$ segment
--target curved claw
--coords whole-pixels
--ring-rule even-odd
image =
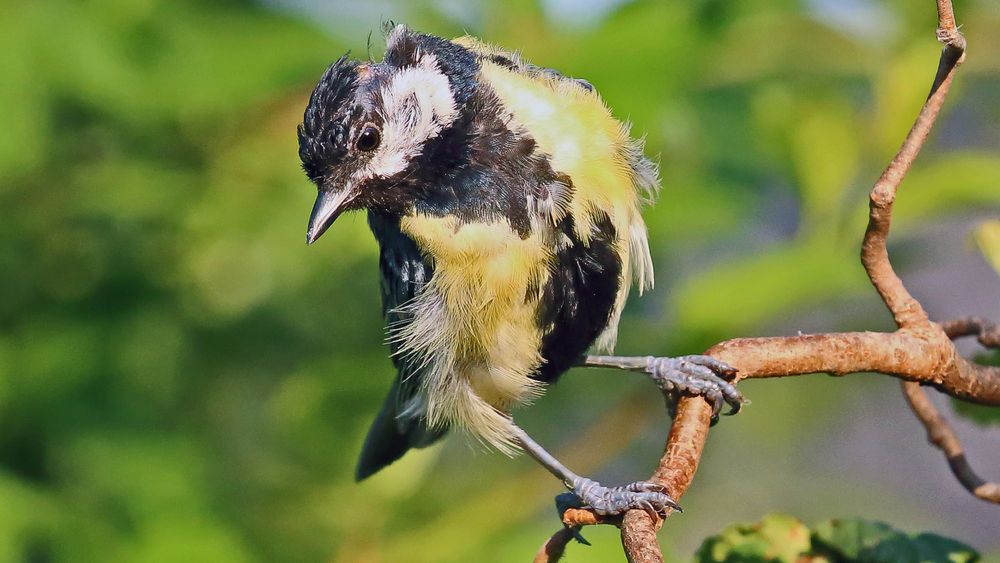
[[[655,520],[663,517],[668,508],[682,513],[681,507],[666,492],[665,486],[645,481],[640,481],[617,487],[606,487],[590,479],[579,479],[573,486],[573,493],[579,500],[582,506],[588,507],[603,516],[619,516],[631,509],[638,509],[643,510]]]
[[[571,492],[566,492],[560,494],[555,497],[555,503],[559,517],[562,518],[564,513],[569,509],[574,508],[579,508],[583,507],[583,503],[578,496]],[[574,540],[584,545],[588,546],[592,545],[582,535],[580,526],[569,526],[563,523],[569,530]]]
[[[713,423],[717,420],[724,404],[728,404],[730,408],[726,415],[733,415],[739,412],[742,406],[746,402],[742,395],[732,383],[726,379],[736,375],[737,370],[727,364],[709,356],[699,355],[692,355],[673,358],[648,358],[646,370],[664,392],[680,392],[697,396],[702,395],[712,406],[712,417]]]
[[[589,541],[584,538],[580,531],[582,527],[576,526],[570,526],[569,529],[573,539],[579,543],[588,547],[592,545]]]

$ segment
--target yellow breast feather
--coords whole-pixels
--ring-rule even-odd
[[[632,282],[637,282],[640,292],[652,287],[654,279],[646,227],[641,215],[640,204],[653,199],[659,185],[656,166],[642,156],[642,140],[631,138],[629,125],[615,119],[597,92],[586,88],[573,80],[542,72],[529,72],[519,56],[464,36],[455,41],[482,55],[480,75],[490,85],[511,116],[510,126],[519,128],[536,140],[539,149],[549,157],[553,170],[570,176],[574,187],[569,209],[575,221],[576,234],[586,245],[596,224],[599,213],[607,213],[616,231],[618,253],[622,263],[622,281],[609,325],[595,343],[595,348],[611,351],[616,339],[618,322]],[[505,56],[515,68],[498,64],[488,58],[494,55]]]
[[[507,222],[461,223],[454,217],[439,217],[417,214],[402,218],[400,229],[413,239],[433,263],[434,275],[427,287],[405,309],[414,319],[393,334],[403,345],[399,353],[415,355],[426,370],[422,379],[425,414],[431,426],[454,422],[507,454],[514,452],[508,412],[513,405],[525,403],[538,396],[541,390],[539,383],[530,377],[541,366],[540,346],[542,335],[536,321],[537,307],[530,295],[531,288],[541,287],[546,280],[553,258],[549,247],[541,242],[539,232],[522,239]]]

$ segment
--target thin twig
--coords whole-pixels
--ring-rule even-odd
[[[963,399],[1000,405],[1000,370],[979,366],[960,358],[941,326],[930,322],[920,303],[907,291],[891,266],[886,245],[897,190],[932,129],[949,90],[957,67],[964,61],[966,43],[956,25],[951,0],[937,0],[939,20],[938,38],[945,44],[930,94],[901,147],[871,190],[869,222],[862,245],[861,260],[869,277],[900,329],[892,334],[856,333],[820,335],[770,339],[744,339],[726,342],[712,348],[706,353],[737,367],[742,378],[790,375],[797,373],[822,372],[842,374],[866,371],[876,371],[934,385]],[[669,490],[675,497],[685,491],[696,469],[708,430],[710,409],[706,401],[687,397],[679,401],[677,415],[665,453],[654,476],[669,475],[680,476]],[[622,524],[622,542],[630,562],[652,563],[663,561],[655,537],[656,524],[642,511],[633,510],[626,514]]]
[[[711,419],[711,408],[705,400],[699,398],[685,397],[679,400],[664,452],[650,481],[664,485],[672,497],[679,500],[689,487],[697,469],[707,437]],[[653,522],[645,511],[629,510],[621,521],[621,537],[626,556],[630,563],[662,563],[663,558],[656,540],[656,533],[663,520]]]
[[[962,400],[1000,406],[1000,368],[979,365],[960,358],[949,336],[976,335],[984,345],[1000,342],[1000,329],[983,319],[969,318],[938,325],[930,321],[919,302],[908,292],[892,268],[886,246],[892,215],[892,208],[898,188],[923,145],[938,116],[958,66],[964,61],[966,41],[956,26],[950,0],[937,0],[939,19],[938,38],[945,44],[931,91],[902,146],[871,190],[869,222],[862,245],[861,259],[870,280],[896,321],[898,330],[892,333],[836,333],[785,337],[734,339],[718,344],[705,352],[739,369],[738,379],[786,376],[822,372],[838,375],[875,371],[903,379],[905,392],[919,418],[927,425],[933,443],[944,450],[959,480],[982,499],[996,495],[995,485],[982,481],[971,471],[954,434],[923,394],[920,384],[929,385]],[[675,499],[680,497],[690,485],[706,441],[712,408],[703,400],[686,396],[680,400],[664,453],[652,480],[665,485]],[[639,563],[663,562],[654,533],[662,521],[654,522],[644,511],[630,510],[623,518],[605,520],[585,509],[564,513],[564,521],[570,525],[609,523],[620,525],[623,545],[630,562]]]
[[[899,186],[922,147],[937,118],[949,91],[955,71],[965,58],[965,42],[955,25],[953,12],[950,0],[938,0],[939,24],[937,35],[945,43],[930,93],[901,147],[871,190],[869,222],[862,245],[862,262],[873,285],[879,293],[900,328],[926,326],[929,322],[926,314],[921,306],[905,288],[893,269],[888,256],[886,244],[892,217],[892,207]]]
[[[978,498],[988,502],[1000,504],[1000,485],[983,480],[972,468],[965,455],[960,441],[948,422],[934,406],[918,383],[910,382],[901,382],[904,395],[911,409],[924,426],[927,432],[928,441],[939,449],[945,454],[952,472],[965,489]]]
[[[975,336],[980,344],[986,348],[1000,348],[1000,324],[995,323],[987,319],[975,316],[970,316],[943,322],[941,323],[941,327],[952,340],[962,337],[971,336]]]
[[[564,527],[556,532],[540,547],[533,560],[534,563],[555,563],[560,560],[564,553],[567,545],[573,538],[573,533],[571,529]]]
[[[1000,503],[1000,484],[986,481],[975,472],[965,455],[960,440],[945,417],[935,407],[919,384],[911,382],[902,382],[904,395],[911,409],[926,429],[928,441],[944,453],[953,473],[962,486],[975,496],[988,502]],[[951,339],[975,335],[981,345],[988,348],[1000,348],[1000,325],[979,317],[966,317],[941,323],[942,328]]]

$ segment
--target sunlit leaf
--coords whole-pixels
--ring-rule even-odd
[[[897,531],[887,524],[856,519],[836,519],[816,525],[813,539],[814,545],[819,549],[832,552],[847,561],[893,562],[897,561],[950,562],[958,563],[975,561],[979,559],[977,552],[970,547],[956,540],[929,533],[910,535]]]
[[[857,265],[853,250],[846,248],[831,248],[829,242],[819,239],[808,239],[801,242],[771,248],[767,251],[729,259],[701,274],[689,277],[675,293],[678,321],[681,325],[697,331],[724,332],[740,332],[785,312],[792,311],[806,303],[827,299],[864,287],[864,274]],[[744,290],[752,287],[753,291]]]
[[[883,562],[912,561],[942,563],[974,562],[980,557],[973,549],[959,541],[928,533],[907,535],[886,524],[858,519],[836,519],[818,524],[811,530],[792,516],[773,514],[764,517],[758,524],[734,524],[718,535],[705,540],[695,558],[699,563],[756,561],[763,562],[837,561],[848,562]]]
[[[808,527],[793,517],[779,514],[773,514],[764,517],[759,523],[748,525],[737,524],[729,527],[720,534],[708,539],[703,543],[696,556],[698,563],[718,562],[759,561],[769,561],[791,563],[799,561],[810,549],[810,533]]]
[[[977,226],[974,232],[974,238],[981,252],[997,272],[1000,276],[1000,220],[990,220],[982,223]]]
[[[933,10],[915,10],[903,1],[885,3],[877,38],[824,16],[829,3],[778,0],[584,3],[443,1],[351,3],[166,0],[49,0],[5,4],[0,21],[3,78],[0,82],[0,521],[0,561],[464,561],[525,559],[558,524],[550,500],[563,486],[524,457],[511,460],[476,448],[460,435],[402,460],[367,483],[355,484],[351,473],[366,430],[394,376],[379,309],[378,254],[362,212],[340,218],[319,243],[306,247],[303,232],[315,191],[299,167],[295,129],[315,81],[330,62],[352,47],[354,56],[379,55],[381,18],[450,36],[473,31],[540,64],[593,81],[617,117],[628,118],[662,168],[663,190],[657,205],[644,211],[657,271],[658,289],[628,303],[619,348],[644,354],[736,333],[752,336],[764,326],[793,331],[802,316],[830,318],[829,309],[867,286],[856,257],[867,184],[899,141],[928,86],[935,51]],[[979,0],[959,7],[972,47],[934,136],[900,189],[894,234],[918,231],[943,214],[1000,207],[1000,166],[994,152],[1000,24],[991,1]],[[618,484],[648,475],[667,425],[659,394],[629,394],[642,378],[570,374],[543,401],[516,415],[573,469]],[[805,384],[774,387],[758,394],[782,407],[743,423],[783,439],[782,453],[819,434],[857,386],[822,391]],[[601,562],[621,558],[617,530],[609,526],[586,533],[596,547],[571,546],[571,560]],[[690,514],[711,514],[719,499],[694,490],[683,500]],[[666,534],[664,546],[685,545],[685,534]]]
[[[796,122],[791,124],[791,155],[803,201],[803,224],[813,231],[828,231],[837,219],[837,212],[846,190],[857,173],[861,147],[852,113],[849,107],[842,103],[813,103],[799,109],[801,113]]]

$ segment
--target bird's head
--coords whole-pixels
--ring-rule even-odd
[[[309,222],[306,241],[311,244],[345,211],[368,208],[402,212],[412,205],[422,191],[434,189],[433,174],[441,174],[449,161],[441,153],[452,152],[458,140],[443,139],[459,117],[471,93],[475,79],[476,63],[472,54],[455,44],[436,37],[414,33],[399,25],[388,31],[386,54],[381,62],[358,62],[343,56],[328,68],[313,91],[298,130],[299,154],[305,172],[319,191]]]

